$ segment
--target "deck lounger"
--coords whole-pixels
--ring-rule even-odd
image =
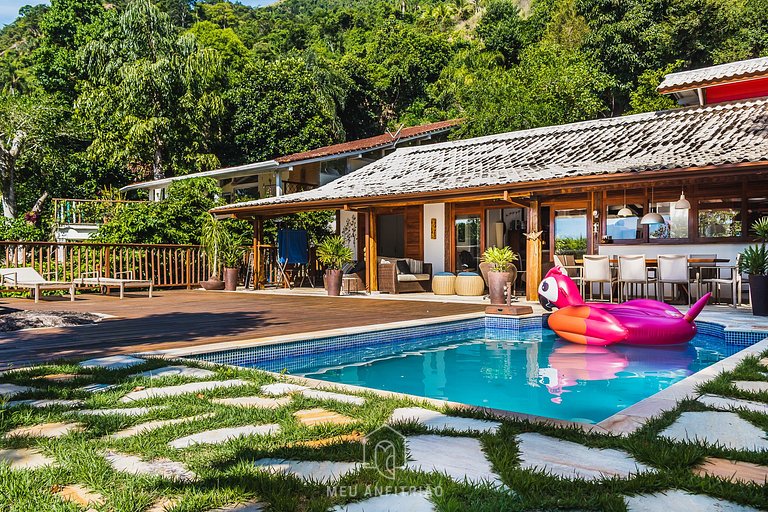
[[[5,287],[10,288],[18,288],[29,289],[33,294],[35,303],[39,302],[40,296],[42,290],[69,290],[71,302],[75,300],[75,286],[74,282],[59,281],[52,281],[46,279],[32,267],[20,267],[18,268],[0,268],[0,284]]]
[[[124,293],[127,288],[149,288],[149,298],[152,298],[153,288],[153,281],[149,280],[135,279],[133,271],[115,273],[115,277],[102,277],[99,272],[86,273],[82,274],[75,282],[78,286],[87,287],[97,287],[101,288],[118,287],[120,292],[120,299],[124,299]]]

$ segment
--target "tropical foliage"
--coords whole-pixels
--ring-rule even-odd
[[[4,217],[20,219],[44,196],[93,198],[105,185],[118,187],[137,180],[171,176],[269,158],[322,145],[380,134],[386,128],[459,117],[465,120],[455,138],[675,107],[654,89],[666,72],[768,54],[768,0],[302,0],[285,0],[259,9],[219,0],[51,0],[50,6],[24,7],[15,21],[0,30],[0,179]],[[125,217],[126,226],[105,230],[103,237],[130,241],[192,240],[199,229],[160,228],[152,218]],[[185,211],[198,228],[201,211]],[[141,214],[139,206],[125,213]]]

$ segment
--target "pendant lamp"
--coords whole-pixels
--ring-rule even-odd
[[[624,203],[623,208],[619,210],[617,215],[624,218],[628,217],[632,217],[635,215],[634,214],[631,209],[628,208],[626,204],[626,189],[624,189]]]
[[[653,199],[653,187],[652,190],[652,198],[651,205],[649,213],[643,216],[640,223],[643,225],[647,225],[658,224],[664,223],[664,219],[658,212],[654,211],[654,205],[655,203]]]
[[[684,190],[681,190],[681,195],[679,200],[675,203],[674,207],[677,209],[683,210],[687,210],[691,208],[691,206],[690,202],[686,199],[684,194]]]

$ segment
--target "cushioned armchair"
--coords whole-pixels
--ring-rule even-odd
[[[380,257],[378,265],[378,285],[379,291],[394,294],[406,292],[431,292],[432,264],[408,258],[400,258]]]

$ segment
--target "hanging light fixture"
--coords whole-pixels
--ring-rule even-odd
[[[691,206],[690,202],[686,199],[684,194],[684,190],[681,190],[681,194],[680,199],[673,206],[677,209],[683,210],[687,210],[691,208]]]
[[[640,223],[643,225],[647,225],[658,224],[664,223],[664,219],[658,212],[654,211],[654,203],[653,194],[654,190],[652,186],[652,198],[650,210],[647,214],[643,216]]]
[[[623,208],[619,210],[617,215],[624,218],[629,217],[633,217],[634,215],[633,211],[627,207],[626,200],[626,189],[624,189],[624,203]]]

